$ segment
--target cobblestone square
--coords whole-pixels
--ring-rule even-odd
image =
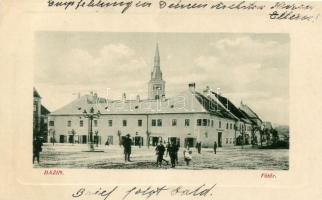
[[[168,165],[164,164],[161,168],[156,166],[156,158],[155,147],[132,147],[132,152],[131,157],[133,162],[124,163],[123,147],[117,146],[105,146],[101,145],[95,149],[104,151],[102,152],[85,152],[89,149],[87,145],[74,144],[57,144],[53,145],[47,143],[43,145],[43,150],[40,155],[40,162],[38,165],[35,161],[34,168],[73,168],[80,169],[84,168],[93,169],[173,169]],[[241,147],[239,146],[234,146],[234,147],[218,148],[216,155],[211,148],[203,148],[200,155],[193,147],[193,158],[190,166],[186,166],[183,157],[183,149],[181,148],[178,153],[179,157],[179,162],[175,169],[225,169],[238,170],[242,169],[265,170],[289,170],[289,149],[259,149],[248,146]],[[169,161],[169,157],[164,158]]]

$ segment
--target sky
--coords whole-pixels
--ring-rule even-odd
[[[239,106],[241,101],[249,106],[265,121],[270,121],[276,124],[289,125],[289,36],[285,34],[249,34],[219,33],[128,33],[106,32],[37,32],[35,36],[36,46],[35,52],[34,85],[42,97],[42,104],[52,112],[77,98],[78,92],[82,95],[88,94],[92,91],[97,92],[99,96],[111,99],[120,99],[123,93],[127,93],[127,98],[135,98],[138,93],[142,99],[147,97],[150,74],[153,68],[153,60],[157,42],[159,47],[163,78],[166,82],[166,97],[174,96],[188,89],[188,83],[195,82],[197,90],[202,91],[207,85],[214,90],[219,88],[222,95],[230,99],[235,105]]]

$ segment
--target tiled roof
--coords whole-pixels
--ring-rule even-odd
[[[258,119],[258,120],[262,121],[259,117],[250,107],[245,104],[241,103],[240,110],[241,110],[249,116],[249,118],[254,120]]]
[[[151,114],[174,113],[207,113],[207,110],[198,102],[194,96],[190,91],[186,91],[174,97],[168,99],[162,100],[124,100],[107,100],[99,97],[95,100],[93,96],[89,95],[85,95],[77,99],[65,106],[51,113],[51,115],[79,115],[83,113],[84,109],[88,110],[92,107],[96,110],[100,110],[100,114]]]
[[[235,117],[230,113],[223,108],[222,105],[221,105],[213,99],[205,96],[200,93],[196,92],[196,97],[201,105],[203,105],[206,110],[210,113],[217,116],[225,118],[234,119],[238,119]]]
[[[224,107],[235,116],[241,120],[242,121],[246,123],[252,123],[248,117],[248,116],[243,114],[243,112],[242,112],[227,98],[212,91],[211,92],[215,98],[217,98]]]
[[[247,113],[240,109],[238,110],[242,113],[243,117],[244,115],[246,119],[247,118],[249,123],[251,123],[255,125],[257,124],[251,117],[247,115]]]

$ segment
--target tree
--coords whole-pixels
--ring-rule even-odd
[[[279,139],[277,130],[273,129],[271,129],[272,137],[272,141],[273,145],[276,145],[277,144]]]

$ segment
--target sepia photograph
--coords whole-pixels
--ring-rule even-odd
[[[289,170],[289,142],[290,138],[289,125],[289,50],[290,39],[288,34],[270,33],[230,33],[138,32],[85,32],[39,31],[35,33],[33,107],[32,163],[34,168],[108,169],[200,170]]]

